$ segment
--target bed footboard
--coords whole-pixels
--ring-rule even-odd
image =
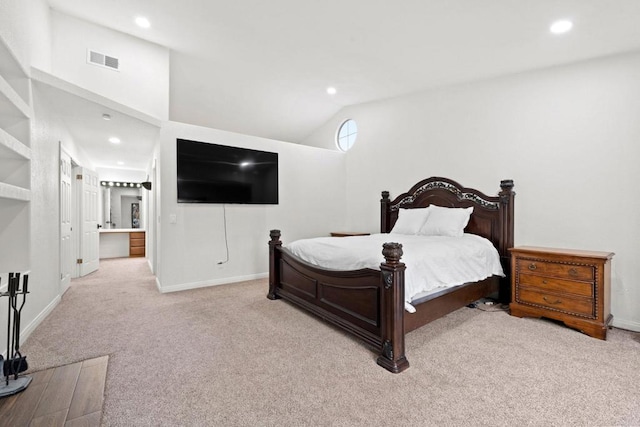
[[[400,260],[402,253],[402,245],[397,243],[385,243],[382,252],[385,260],[381,265],[381,270],[365,269],[350,271],[337,271],[321,269],[299,259],[282,247],[280,230],[272,230],[270,234],[269,251],[269,290],[267,297],[273,300],[282,298],[315,314],[361,339],[378,351],[377,364],[392,372],[398,373],[410,367],[405,355],[404,316],[404,276],[405,266]]]

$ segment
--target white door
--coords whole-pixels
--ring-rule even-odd
[[[61,238],[60,247],[60,293],[62,294],[69,288],[73,267],[72,227],[71,217],[72,207],[72,194],[71,189],[72,171],[71,158],[65,151],[60,150],[60,234]]]
[[[98,197],[99,189],[99,183],[97,173],[85,168],[79,167],[74,170],[76,176],[77,184],[76,188],[79,188],[79,233],[80,239],[78,265],[79,263],[80,276],[84,276],[98,269],[99,261],[99,217],[98,213],[99,205]]]

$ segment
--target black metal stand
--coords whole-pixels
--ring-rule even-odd
[[[20,289],[20,273],[9,273],[8,290],[5,292],[0,293],[0,297],[8,297],[7,332],[7,358],[5,361],[0,355],[0,360],[2,363],[2,373],[6,378],[0,385],[0,397],[11,395],[19,392],[25,389],[30,383],[32,378],[28,376],[21,376],[18,374],[28,369],[26,358],[20,352],[20,324],[21,312],[26,300],[28,281],[28,274],[23,274],[22,289]],[[18,301],[21,294],[21,302]]]

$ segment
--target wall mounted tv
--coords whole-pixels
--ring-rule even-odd
[[[183,139],[177,139],[177,203],[197,203],[278,204],[278,154],[270,152],[214,144]]]

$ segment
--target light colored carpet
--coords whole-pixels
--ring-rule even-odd
[[[392,374],[375,365],[376,354],[356,339],[283,301],[268,301],[266,279],[160,295],[144,258],[101,260],[99,271],[74,281],[59,305],[32,334],[22,347],[33,371],[109,354],[103,424],[110,426],[236,426],[505,425],[564,426],[640,425],[640,334],[612,329],[606,342],[597,340],[549,321],[514,318],[502,311],[488,312],[465,307],[407,335],[406,349],[411,368],[400,374]]]

